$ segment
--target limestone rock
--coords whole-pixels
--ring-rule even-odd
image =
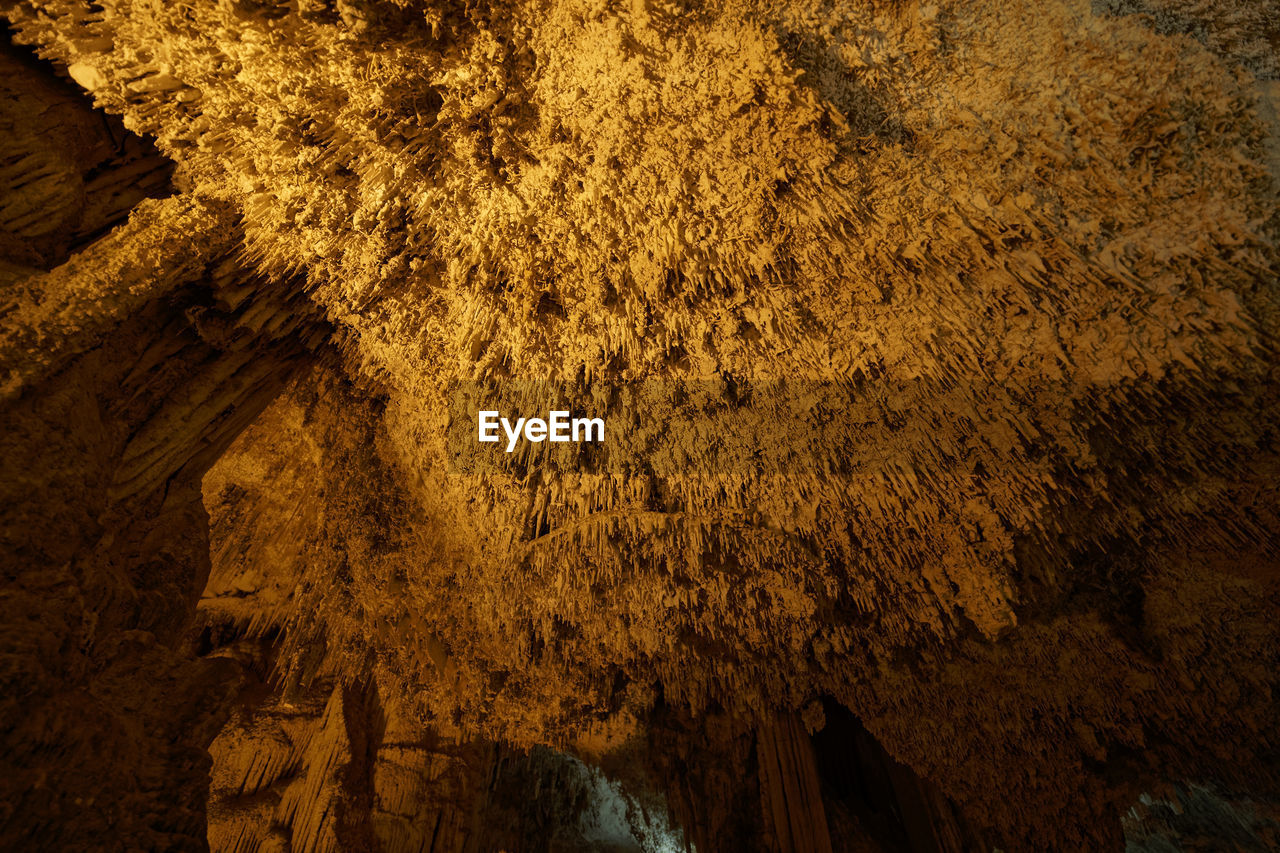
[[[953,2],[450,0],[134,3],[0,2],[16,43],[0,74],[0,662],[0,848],[268,850],[765,849],[1080,850],[1204,834],[1165,813],[1185,801],[1206,820],[1246,813],[1230,836],[1265,840],[1280,787],[1279,727],[1280,483],[1274,22],[1275,2]],[[604,420],[599,447],[525,443],[511,453],[473,440],[479,409],[539,415],[560,405]]]

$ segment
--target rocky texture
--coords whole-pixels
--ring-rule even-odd
[[[94,111],[82,91],[70,81],[54,79],[32,59],[6,41],[0,53],[0,138],[4,139],[0,173],[0,186],[5,186],[4,205],[0,210],[0,251],[6,266],[0,269],[0,280],[10,281],[31,268],[47,270],[66,260],[70,254],[123,222],[129,211],[144,198],[168,195],[172,164],[148,142],[125,130],[119,118]]]
[[[0,823],[5,846],[77,848],[89,842],[122,849],[200,849],[208,762],[204,748],[221,723],[234,669],[192,659],[183,640],[210,566],[206,515],[201,502],[200,477],[236,433],[306,361],[298,342],[271,343],[246,335],[222,348],[193,333],[185,316],[198,312],[219,313],[190,292],[154,299],[102,337],[95,347],[52,368],[37,390],[28,388],[6,403],[2,427],[4,595],[0,600],[4,656],[4,748],[8,761]],[[216,272],[204,284],[216,289]]]
[[[1227,61],[1240,63],[1260,78],[1274,80],[1280,70],[1276,63],[1276,48],[1280,41],[1280,25],[1273,14],[1275,8],[1267,4],[1227,4],[1206,2],[1202,0],[1101,0],[1095,4],[1095,9],[1112,14],[1141,14],[1155,30],[1163,34],[1186,35],[1197,40]]]
[[[2,718],[16,773],[0,838],[168,848],[199,843],[204,768],[197,759],[224,713],[233,716],[215,742],[209,839],[225,849],[467,848],[552,844],[559,825],[581,826],[581,774],[551,757],[521,778],[556,780],[549,815],[510,809],[525,788],[494,783],[503,755],[573,752],[647,803],[661,795],[697,849],[1087,849],[1119,846],[1123,815],[1153,787],[1183,781],[1266,802],[1277,797],[1277,556],[1276,201],[1264,41],[1247,22],[1280,18],[1271,4],[912,3],[272,2],[101,3],[37,0],[0,4],[18,35],[175,163],[175,197],[138,206],[127,224],[46,272],[111,219],[67,199],[96,155],[68,131],[33,203],[11,169],[3,219],[19,235],[41,205],[62,225],[11,265],[2,327],[6,452],[4,637],[15,672]],[[557,398],[599,408],[616,430],[601,453],[569,461],[531,454],[496,463],[457,453],[458,398],[543,405]],[[86,711],[132,745],[104,759],[67,722]],[[69,816],[106,772],[133,774],[105,810]],[[76,128],[84,105],[71,103],[23,127]],[[238,698],[211,673],[237,660],[252,674]],[[36,155],[16,133],[12,164]],[[207,550],[198,487],[212,523]]]
[[[642,783],[629,794],[577,760],[543,747],[524,752],[468,738],[464,733],[439,734],[411,717],[397,704],[386,705],[376,684],[345,685],[327,678],[281,695],[267,681],[272,645],[267,639],[256,643],[243,640],[220,646],[215,656],[240,660],[249,674],[237,698],[236,710],[211,747],[214,764],[209,805],[210,847],[220,850],[514,850],[541,847],[559,851],[606,849],[674,849],[680,838],[653,805],[662,801]]]
[[[0,504],[2,512],[0,621],[3,739],[6,762],[0,812],[0,845],[10,849],[201,849],[204,845],[209,742],[222,724],[234,682],[234,666],[193,659],[185,639],[209,568],[207,517],[201,501],[201,476],[234,437],[310,359],[308,348],[324,340],[311,315],[234,262],[238,219],[226,205],[201,205],[183,197],[143,202],[171,170],[138,139],[121,135],[115,155],[102,144],[112,126],[25,61],[6,55],[9,121],[24,132],[4,134],[3,161],[11,166],[4,209],[40,212],[7,219],[6,269],[20,272],[4,286],[3,413],[0,417]],[[130,200],[140,202],[126,223],[49,272],[38,271],[119,220]],[[277,316],[274,332],[262,332],[263,313]]]
[[[1128,849],[1138,853],[1162,853],[1180,850],[1192,851],[1221,849],[1270,850],[1280,845],[1280,826],[1277,822],[1274,806],[1260,806],[1247,799],[1233,803],[1200,786],[1181,787],[1172,785],[1165,800],[1144,795],[1125,817],[1126,834],[1130,841]]]

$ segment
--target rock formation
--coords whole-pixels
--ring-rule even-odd
[[[1280,845],[1280,528],[1277,37],[1275,2],[686,0],[0,0],[13,43],[0,58],[0,742],[0,849],[278,851],[386,850],[1011,851]],[[558,407],[599,416],[608,427],[599,446],[476,443],[477,411],[541,414]]]

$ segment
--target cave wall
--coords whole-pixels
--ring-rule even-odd
[[[5,401],[3,420],[5,709],[5,750],[12,767],[5,777],[4,845],[109,846],[121,849],[202,849],[209,759],[205,748],[221,726],[235,668],[192,658],[185,638],[209,570],[208,527],[199,484],[205,468],[306,361],[299,345],[215,347],[195,333],[184,314],[201,306],[182,293],[156,297],[115,328],[101,331],[95,347],[45,367],[41,380],[25,385]]]
[[[252,312],[227,300],[249,284],[232,256],[236,226],[230,210],[177,197],[146,202],[148,196],[169,194],[172,164],[28,58],[9,50],[3,57],[5,220],[0,249],[5,267],[4,383],[0,435],[0,502],[3,506],[3,734],[6,763],[0,844],[8,849],[204,849],[210,742],[224,722],[236,668],[190,655],[187,633],[209,570],[208,527],[201,492],[202,475],[235,436],[311,359],[301,335],[256,335]],[[283,325],[295,329],[309,322],[302,311]],[[272,297],[260,293],[249,302],[260,307]]]
[[[585,787],[549,747],[592,764],[670,818],[699,849],[1116,849],[1142,795],[1202,783],[1229,800],[1276,801],[1277,564],[1275,74],[1253,22],[1278,19],[1272,4],[1004,3],[191,3],[173,7],[55,1],[0,4],[16,35],[55,69],[14,51],[2,57],[0,182],[2,607],[4,776],[0,844],[135,849],[465,849],[574,844]],[[632,427],[589,471],[536,459],[467,468],[449,445],[452,394],[540,404],[558,393],[608,401],[611,422]],[[776,436],[779,412],[817,397],[843,416],[825,436]],[[756,429],[721,442],[699,440],[731,422]]]
[[[33,269],[48,270],[68,259],[71,254],[123,222],[131,209],[144,199],[169,195],[173,164],[148,141],[126,130],[119,118],[96,110],[74,82],[56,77],[33,56],[10,43],[8,28],[0,54],[0,134],[4,139],[4,165],[0,169],[0,184],[6,188],[0,218],[0,253],[7,267],[0,273],[7,281]]]

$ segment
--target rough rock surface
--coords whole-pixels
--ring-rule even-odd
[[[215,0],[0,1],[16,36],[66,76],[1,91],[0,372],[4,586],[0,593],[0,732],[12,771],[0,779],[0,846],[202,849],[224,850],[569,849],[598,842],[603,788],[625,790],[627,843],[659,850],[671,821],[698,850],[1109,849],[1151,828],[1129,809],[1205,792],[1258,804],[1257,838],[1280,794],[1278,448],[1275,84],[1273,3],[935,2]],[[459,398],[534,406],[563,398],[607,413],[611,441],[584,463],[524,452],[495,465],[458,451]],[[112,152],[70,80],[174,166],[133,135]]]

